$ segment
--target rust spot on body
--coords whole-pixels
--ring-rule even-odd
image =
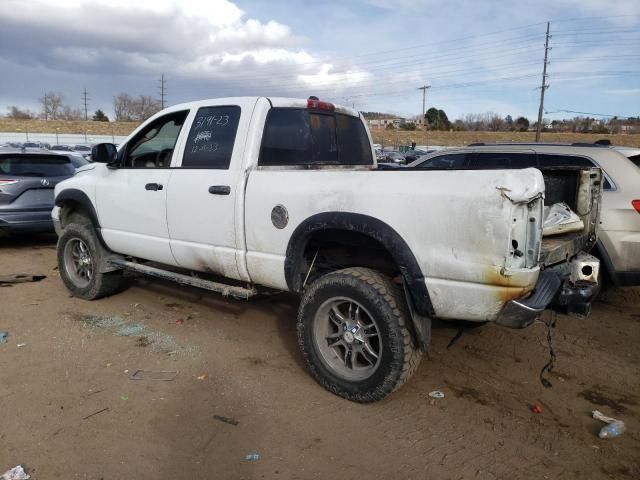
[[[514,285],[515,281],[514,278],[503,274],[500,267],[496,266],[485,272],[485,282],[495,288],[497,300],[504,304],[511,300],[518,299],[523,297],[532,289],[518,285]]]

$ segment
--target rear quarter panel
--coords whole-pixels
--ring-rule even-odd
[[[472,320],[489,320],[495,316],[506,301],[519,297],[532,289],[538,274],[538,268],[513,268],[509,254],[515,222],[526,229],[527,213],[523,214],[521,205],[542,193],[544,186],[541,173],[536,169],[484,171],[391,171],[326,169],[314,170],[283,170],[259,168],[249,175],[246,193],[246,224],[247,268],[253,282],[287,290],[284,268],[285,256],[290,237],[298,225],[312,215],[324,212],[353,212],[377,218],[392,227],[408,244],[422,270],[437,315],[446,318],[464,318]],[[289,222],[284,229],[278,229],[271,223],[271,211],[278,204],[288,210]]]

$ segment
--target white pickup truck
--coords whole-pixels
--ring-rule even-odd
[[[290,291],[302,296],[297,323],[299,344],[311,374],[330,391],[354,401],[369,402],[382,399],[405,382],[415,370],[429,342],[431,318],[489,322],[519,328],[529,325],[551,304],[585,315],[596,284],[598,261],[582,252],[596,241],[601,178],[599,169],[570,169],[552,177],[555,197],[568,195],[584,221],[585,230],[566,239],[542,240],[542,218],[546,182],[538,169],[428,171],[378,170],[367,125],[356,111],[311,98],[303,100],[241,96],[180,104],[159,112],[136,129],[117,150],[111,143],[94,146],[91,164],[80,169],[73,178],[56,185],[53,219],[59,235],[58,256],[60,275],[74,296],[92,300],[112,294],[122,288],[123,271],[128,269],[246,299],[267,289]]]

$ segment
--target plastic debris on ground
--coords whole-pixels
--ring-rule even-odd
[[[24,470],[22,466],[19,465],[7,471],[0,476],[0,480],[28,480],[31,478]]]
[[[439,391],[433,391],[428,394],[429,397],[438,399],[440,398],[444,398],[445,394],[443,392]]]
[[[7,338],[9,334],[9,332],[7,331],[0,331],[0,344],[3,344],[7,342]]]
[[[581,231],[584,229],[584,223],[576,213],[572,211],[566,203],[556,203],[549,207],[545,206],[544,208],[543,221],[543,236],[549,236],[572,232]]]
[[[623,421],[615,419],[616,418],[606,416],[599,411],[595,409],[592,413],[593,418],[601,421],[607,423],[600,431],[598,435],[600,439],[605,439],[614,438],[622,434],[626,431],[626,427]]]
[[[212,416],[215,420],[235,426],[239,425],[239,423],[236,419],[228,417],[217,415]]]
[[[0,275],[0,285],[3,285],[19,283],[37,282],[46,278],[46,276],[42,275],[25,274],[21,273],[22,274]]]
[[[143,380],[166,381],[170,381],[174,380],[177,376],[179,372],[177,371],[158,371],[140,370],[136,370],[129,378],[132,380]]]
[[[542,406],[538,403],[536,403],[531,409],[533,413],[540,414],[541,414],[543,410],[542,411]]]
[[[255,461],[259,460],[260,456],[258,453],[252,453],[245,456],[245,460],[250,461]]]

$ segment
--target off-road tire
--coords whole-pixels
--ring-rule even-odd
[[[70,223],[66,225],[58,240],[57,247],[57,254],[59,273],[67,289],[76,297],[88,300],[93,300],[112,295],[122,289],[124,285],[124,279],[122,270],[105,273],[101,273],[100,269],[104,261],[105,250],[100,244],[92,223]],[[75,239],[79,239],[88,247],[93,268],[93,275],[88,284],[83,286],[76,284],[69,273],[65,264],[65,245]]]
[[[410,318],[402,291],[391,279],[374,270],[358,267],[345,269],[326,274],[318,279],[305,290],[300,305],[297,324],[298,342],[307,367],[311,374],[320,384],[333,393],[352,401],[363,403],[375,402],[384,398],[404,384],[415,372],[421,360],[422,352],[415,347],[408,325]],[[382,340],[381,358],[377,368],[370,377],[360,381],[344,379],[337,375],[325,364],[320,355],[314,339],[313,323],[316,313],[322,304],[333,297],[346,297],[354,300],[364,307],[374,317],[379,327]]]

